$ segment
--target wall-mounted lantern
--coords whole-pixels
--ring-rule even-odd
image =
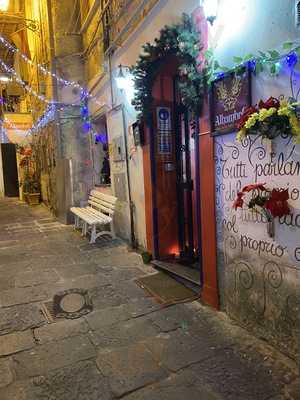
[[[205,15],[207,19],[210,23],[212,25],[217,17],[219,2],[219,0],[203,0],[203,3],[202,3],[204,10]]]
[[[7,11],[9,7],[9,0],[0,0],[0,11]]]
[[[116,82],[118,89],[124,91],[129,102],[133,99],[134,93],[134,84],[133,77],[128,66],[125,66],[120,64],[118,73],[116,77]]]

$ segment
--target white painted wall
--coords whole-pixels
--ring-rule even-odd
[[[126,66],[131,66],[135,64],[142,50],[142,46],[147,42],[153,42],[155,38],[159,36],[160,30],[166,25],[175,23],[179,21],[183,13],[191,14],[199,5],[199,0],[161,0],[152,10],[141,24],[122,46],[113,54],[112,63],[113,75],[117,76],[119,63]],[[114,106],[121,104],[125,104],[125,112],[127,128],[128,144],[128,151],[131,156],[129,162],[132,198],[134,205],[135,234],[140,246],[146,247],[145,197],[144,192],[143,156],[141,147],[134,148],[133,139],[129,128],[136,120],[136,113],[127,98],[125,93],[117,89],[114,78],[113,83]],[[108,76],[105,76],[92,93],[97,94],[99,102],[111,108],[111,90]],[[129,240],[129,232],[128,205],[120,204],[123,210],[122,217],[120,217],[120,224],[127,224],[126,235]],[[109,122],[110,118],[108,114],[108,134],[110,141],[115,137],[120,134],[121,127],[117,128],[115,124],[113,129]],[[92,113],[96,113],[98,107],[95,103],[90,105]],[[116,165],[112,165],[112,175],[114,172]],[[121,166],[117,164],[118,173]],[[123,171],[125,171],[125,165],[123,165]]]
[[[213,29],[210,28],[212,43],[215,47],[216,57],[222,64],[229,65],[231,64],[233,56],[240,56],[252,53],[257,54],[258,50],[264,51],[270,49],[276,49],[283,43],[287,41],[299,38],[300,32],[300,28],[296,26],[296,0],[220,0],[219,14],[214,24]]]

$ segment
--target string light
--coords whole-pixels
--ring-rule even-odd
[[[86,94],[86,98],[93,101],[99,106],[103,107],[103,104],[98,101],[96,97],[96,96],[93,95],[77,82],[64,79],[60,77],[59,76],[43,66],[43,65],[37,62],[34,62],[17,48],[9,43],[4,37],[0,35],[0,43],[1,43],[9,50],[15,54],[17,54],[26,62],[31,66],[35,65],[44,75],[50,76],[56,80],[56,81],[65,86],[72,86],[80,90],[80,92],[85,92]]]
[[[256,68],[256,61],[257,60],[253,59],[249,61],[248,60],[248,65],[250,70],[253,72],[255,72]]]
[[[246,62],[242,62],[234,66],[232,70],[237,70],[244,67],[248,65],[250,71],[254,72],[258,69],[258,64],[265,66],[269,64],[271,65],[270,71],[271,75],[278,75],[283,65],[284,60],[289,68],[294,68],[297,64],[299,60],[299,57],[296,50],[300,48],[300,45],[290,50],[289,53],[281,54],[278,53],[278,57],[274,57],[270,59],[266,57],[265,58],[259,57],[261,58],[254,58]],[[214,79],[220,79],[223,75],[221,74],[227,75],[221,70],[214,72]]]
[[[298,55],[294,51],[290,53],[286,56],[286,61],[288,66],[291,68],[292,68],[297,64],[298,60]]]
[[[26,91],[43,102],[49,105],[54,104],[56,104],[55,103],[54,99],[50,100],[33,89],[24,81],[20,78],[19,77],[15,69],[11,67],[9,67],[0,57],[0,65],[5,71],[6,72],[12,75],[17,83],[23,87]],[[71,103],[68,105],[73,106],[77,106],[80,104],[76,103]]]
[[[24,82],[21,78],[19,78],[17,73],[14,69],[10,67],[0,58],[0,64],[1,66],[5,71],[6,72],[10,74],[15,78],[16,82],[20,85],[28,92],[32,95],[37,98],[41,101],[48,104],[52,104],[54,102],[49,100],[44,96],[38,93]]]

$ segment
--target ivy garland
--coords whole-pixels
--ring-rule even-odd
[[[205,86],[209,85],[217,78],[221,78],[228,72],[234,71],[238,74],[243,72],[246,64],[254,74],[258,74],[264,71],[268,71],[271,75],[276,76],[280,71],[283,58],[290,68],[294,68],[300,57],[300,44],[296,42],[287,42],[282,45],[283,51],[273,50],[269,50],[264,52],[260,51],[256,55],[248,53],[243,57],[233,57],[233,67],[221,66],[216,58],[212,49],[208,49],[204,54],[205,58],[205,65],[200,73],[199,53],[202,48],[200,41],[200,34],[196,29],[192,17],[184,13],[181,22],[171,26],[165,26],[160,32],[160,37],[155,39],[155,44],[146,43],[143,47],[143,53],[141,54],[137,63],[131,70],[133,76],[136,89],[134,99],[132,103],[138,113],[138,120],[147,119],[151,114],[152,100],[152,90],[154,82],[164,61],[168,56],[173,55],[177,57],[180,63],[179,68],[179,87],[183,104],[192,112],[199,114],[201,109]]]
[[[237,73],[242,72],[245,65],[248,65],[252,72],[257,75],[265,71],[269,72],[271,76],[277,76],[282,68],[281,61],[285,59],[287,66],[291,68],[295,67],[300,57],[300,44],[295,42],[286,42],[282,44],[282,50],[275,50],[259,51],[256,55],[249,53],[242,57],[238,56],[233,57],[233,67],[221,66],[220,63],[215,58],[214,52],[212,49],[208,49],[205,53],[206,64],[205,75],[205,81],[209,84],[217,78],[222,77],[226,72],[236,71]]]
[[[159,72],[161,66],[163,62],[168,56],[173,55],[177,57],[180,63],[179,70],[179,87],[183,104],[192,112],[199,113],[201,109],[204,86],[203,74],[199,71],[200,63],[198,60],[199,53],[201,49],[200,36],[199,32],[197,32],[192,18],[186,14],[183,14],[181,22],[171,26],[165,26],[160,32],[160,37],[155,39],[155,44],[146,43],[143,47],[143,53],[141,54],[137,63],[131,70],[135,85],[135,96],[132,103],[138,113],[138,119],[148,119],[151,114],[153,84]]]

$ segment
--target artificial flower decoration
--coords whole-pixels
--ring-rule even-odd
[[[261,100],[260,101],[258,107],[259,105],[259,109],[265,109],[270,110],[268,109],[274,108],[279,109],[280,107],[280,101],[277,99],[273,97],[271,97],[265,102]]]
[[[234,202],[233,207],[236,211],[237,209],[238,208],[242,208],[244,203],[243,196],[244,198],[244,193],[242,192],[238,192],[236,200]]]
[[[273,189],[270,198],[266,201],[265,206],[266,209],[270,212],[273,217],[281,217],[290,213],[289,205],[288,204],[289,194],[287,189]]]
[[[273,139],[282,133],[285,134],[295,135],[295,143],[300,143],[300,122],[297,114],[299,110],[300,103],[289,103],[286,101],[281,101],[271,96],[267,101],[260,100],[257,106],[247,108],[242,115],[236,125],[238,130],[237,140],[240,141],[249,135],[258,134],[264,138]]]
[[[242,193],[248,192],[256,190],[266,191],[267,189],[265,187],[265,183],[263,184],[251,184],[246,186],[242,189]]]
[[[264,214],[268,221],[270,221],[274,218],[279,217],[279,218],[284,216],[290,214],[290,208],[288,203],[289,197],[288,189],[281,189],[275,188],[272,190],[267,189],[264,184],[252,184],[244,187],[241,192],[238,192],[237,197],[233,204],[233,209],[243,208],[245,204],[249,209],[254,209],[258,212]],[[251,191],[251,197],[247,203],[245,199],[246,195],[250,193]]]

